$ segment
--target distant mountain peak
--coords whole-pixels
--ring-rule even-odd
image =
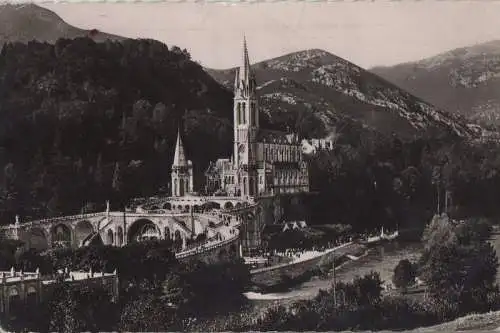
[[[449,113],[459,114],[482,125],[500,125],[500,98],[498,92],[500,88],[500,39],[488,42],[459,48],[430,57],[416,62],[400,64],[395,66],[372,68],[372,72],[399,86],[413,94],[428,101]]]
[[[68,24],[60,17],[55,13],[47,9],[34,4],[2,4],[0,7],[0,45],[6,42],[28,42],[34,40],[45,42],[54,43],[57,39],[62,38],[91,37],[96,41],[102,41],[110,39],[115,40],[120,40],[124,39],[123,37],[102,33],[95,29],[89,30],[79,29]]]
[[[257,79],[258,89],[261,99],[262,111],[271,118],[290,113],[309,111],[316,117],[326,131],[335,130],[337,125],[346,121],[355,121],[364,128],[377,131],[384,134],[397,133],[404,137],[414,137],[426,132],[438,130],[442,133],[453,133],[463,137],[476,136],[475,129],[470,127],[460,118],[442,111],[344,59],[321,49],[310,49],[291,53],[272,59],[257,63],[252,66]],[[222,84],[231,89],[234,78],[234,69],[220,71],[207,69],[209,73]]]

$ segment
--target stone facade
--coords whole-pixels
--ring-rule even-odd
[[[37,305],[51,294],[55,281],[52,277],[44,277],[38,272],[17,272],[12,268],[9,272],[0,272],[0,313],[7,318],[11,318],[16,311],[24,308],[35,309]],[[119,291],[119,283],[118,276],[116,272],[110,274],[106,273],[80,272],[68,272],[60,272],[65,275],[65,283],[78,284],[98,284],[103,286],[109,293],[112,297],[113,302],[118,301]]]

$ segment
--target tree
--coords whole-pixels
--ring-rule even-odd
[[[427,252],[436,247],[443,246],[453,243],[457,242],[457,237],[453,226],[448,216],[443,216],[435,215],[430,222],[426,227],[423,234],[422,239],[425,249]]]
[[[402,259],[397,265],[394,270],[393,281],[394,285],[398,288],[402,288],[405,293],[408,287],[415,281],[416,273],[415,269],[412,263],[407,259]]]
[[[119,327],[121,331],[136,332],[140,331],[144,332],[161,331],[170,331],[175,319],[174,311],[170,308],[153,292],[145,292],[140,294],[134,299],[127,303],[124,307],[121,313]]]
[[[489,294],[498,295],[498,288],[495,282],[498,268],[498,259],[492,245],[485,240],[485,236],[488,232],[489,228],[481,223],[475,224],[470,221],[455,225],[450,224],[446,225],[446,233],[443,233],[442,224],[434,224],[435,228],[427,228],[425,237],[430,241],[421,259],[421,274],[427,285],[428,292],[436,302],[442,305],[444,311],[450,311],[450,315],[456,315],[473,311],[482,311],[491,309],[493,302]],[[442,234],[448,234],[444,239]],[[445,240],[453,238],[452,242]]]
[[[182,279],[180,275],[172,272],[167,275],[167,276],[161,285],[162,290],[162,294],[160,298],[167,306],[178,311],[183,311],[185,306],[191,301],[194,296],[189,285]]]

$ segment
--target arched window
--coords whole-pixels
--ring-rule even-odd
[[[117,237],[117,244],[118,246],[122,246],[123,244],[123,237],[124,237],[123,233],[123,229],[120,225],[118,228]]]
[[[185,187],[184,186],[184,182],[183,178],[180,178],[179,181],[179,189],[177,195],[180,196],[184,196],[184,191]]]
[[[246,122],[246,104],[244,101],[242,104],[242,123],[245,124]]]
[[[254,125],[258,125],[258,111],[255,103],[252,103],[252,108],[254,120]]]
[[[9,297],[9,302],[10,312],[14,314],[14,315],[18,313],[21,309],[21,300],[19,292],[16,288],[11,288],[8,293]]]
[[[27,305],[31,308],[37,304],[37,293],[36,289],[32,286],[29,286],[27,290],[27,294],[26,301]]]
[[[114,245],[114,237],[113,232],[110,228],[107,233],[107,241],[108,245]]]
[[[237,113],[236,111],[237,117],[237,124],[240,124],[241,122],[241,103],[237,103]]]
[[[177,187],[177,179],[174,179],[173,186],[173,195],[177,195],[178,192]]]

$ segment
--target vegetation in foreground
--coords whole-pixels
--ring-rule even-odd
[[[247,305],[243,293],[249,282],[249,271],[241,261],[227,258],[221,262],[209,265],[198,261],[194,261],[182,263],[177,261],[171,250],[173,245],[170,241],[132,243],[122,248],[107,246],[86,247],[75,250],[63,249],[41,253],[31,251],[19,254],[11,251],[14,246],[1,250],[2,265],[1,269],[7,270],[11,263],[19,269],[32,270],[33,267],[40,267],[41,274],[58,276],[57,271],[61,269],[79,270],[99,272],[111,272],[117,268],[120,280],[120,298],[118,303],[111,303],[111,297],[102,287],[80,286],[72,286],[58,281],[52,295],[35,309],[19,309],[14,321],[3,320],[9,323],[8,329],[17,330],[26,329],[39,332],[55,331],[59,332],[98,331],[150,331],[183,330],[192,318],[204,318],[236,311]]]
[[[121,269],[120,301],[115,305],[103,289],[88,286],[72,287],[59,282],[52,297],[46,300],[37,311],[21,311],[9,328],[14,329],[27,328],[38,331],[57,331],[61,332],[117,330],[124,331],[169,331],[174,330],[203,331],[294,330],[303,331],[409,329],[437,324],[471,313],[478,313],[500,309],[500,293],[495,281],[498,265],[496,253],[487,240],[491,232],[490,224],[477,218],[456,223],[444,215],[435,217],[426,228],[423,238],[426,249],[417,263],[402,261],[396,266],[393,281],[400,289],[400,294],[383,293],[383,282],[377,273],[372,273],[349,282],[339,282],[327,290],[322,290],[311,300],[298,301],[288,306],[272,306],[258,315],[248,306],[242,294],[249,284],[249,271],[241,262],[228,261],[210,266],[200,262],[178,263],[170,251],[172,245],[168,242],[138,243],[119,248],[102,246],[37,254],[30,252],[2,259],[5,264],[14,260],[18,267],[44,264],[43,269],[46,274],[65,267],[95,271]],[[412,285],[417,274],[426,284],[426,298],[412,297],[405,293]]]
[[[498,265],[498,260],[494,250],[487,240],[491,232],[491,225],[484,220],[472,219],[456,223],[444,215],[435,217],[427,227],[424,234],[425,250],[418,264],[402,261],[396,266],[394,280],[400,288],[401,295],[384,294],[380,277],[375,273],[356,278],[351,282],[338,282],[334,288],[320,291],[314,299],[296,302],[289,306],[275,306],[268,309],[260,317],[247,313],[229,317],[227,321],[213,320],[196,326],[196,330],[223,331],[227,330],[240,331],[254,330],[261,331],[275,330],[282,331],[302,331],[391,330],[410,329],[445,322],[470,313],[478,313],[500,309],[500,292],[495,282]],[[422,299],[407,296],[405,292],[412,284],[417,274],[426,282],[426,297]]]

